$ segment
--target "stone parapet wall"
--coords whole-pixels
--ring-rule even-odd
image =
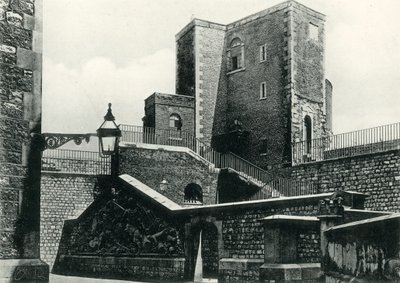
[[[341,190],[350,190],[364,193],[368,195],[365,202],[365,208],[371,210],[400,212],[400,150],[394,150],[386,152],[349,157],[312,163],[296,166],[286,169],[291,178],[314,182],[319,188],[319,192],[333,192]]]
[[[314,216],[318,215],[318,203],[313,204],[297,205],[285,205],[280,207],[272,208],[267,207],[263,208],[242,210],[239,212],[232,211],[223,213],[218,219],[222,221],[222,236],[224,243],[224,251],[230,258],[249,259],[264,259],[264,230],[261,219],[265,217],[277,214],[308,216]],[[299,233],[298,238],[299,239],[297,248],[299,252],[298,262],[318,262],[320,253],[319,248],[319,238],[317,230],[311,231],[304,233]]]
[[[52,266],[56,257],[64,223],[64,221],[78,215],[91,204],[94,198],[93,193],[96,182],[96,176],[91,175],[43,172],[41,183],[41,215],[40,244],[41,258],[47,263]]]
[[[122,150],[120,160],[120,174],[128,174],[136,178],[140,181],[178,204],[184,204],[184,190],[187,185],[194,183],[200,186],[203,192],[203,204],[216,204],[216,193],[218,177],[217,173],[210,172],[209,165],[202,161],[198,160],[186,152],[176,150],[174,151],[159,149],[154,149],[134,147],[127,147]],[[160,184],[164,180],[168,182],[163,188]]]
[[[66,255],[60,257],[60,263],[64,267],[61,274],[69,275],[70,274],[75,275],[79,273],[82,276],[106,278],[117,278],[126,279],[135,278],[135,280],[161,280],[167,280],[170,282],[182,281],[184,278],[184,272],[185,258],[147,258],[139,257],[135,258],[129,257],[109,257],[87,256],[64,256]]]

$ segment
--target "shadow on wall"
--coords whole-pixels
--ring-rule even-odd
[[[219,203],[225,203],[230,202],[243,201],[247,200],[260,190],[260,187],[253,184],[239,176],[236,172],[233,172],[228,169],[222,169],[219,175],[218,179],[217,192],[218,190]]]

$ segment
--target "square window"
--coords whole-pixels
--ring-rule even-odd
[[[266,82],[262,82],[260,85],[260,99],[265,99],[267,97],[266,86]]]
[[[310,39],[318,41],[319,33],[319,31],[318,26],[312,23],[309,23],[309,37]]]
[[[260,47],[260,62],[262,62],[266,61],[267,54],[266,49],[267,51],[266,46],[266,44],[265,44],[261,46]]]

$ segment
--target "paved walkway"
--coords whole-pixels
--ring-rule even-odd
[[[102,283],[145,283],[147,282],[139,281],[120,280],[112,279],[107,279],[87,278],[81,277],[65,276],[50,274],[50,283]],[[212,283],[217,283],[217,279],[203,279],[202,283],[203,282]]]
[[[101,283],[128,283],[126,282],[133,283],[144,283],[146,282],[131,281],[125,280],[105,279],[85,278],[81,277],[65,276],[50,274],[50,283]]]

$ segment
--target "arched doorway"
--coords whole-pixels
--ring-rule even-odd
[[[304,119],[304,136],[306,153],[307,155],[311,154],[312,146],[312,120],[310,116],[308,115],[306,115]]]
[[[203,203],[203,194],[202,189],[200,185],[193,183],[191,183],[187,185],[184,190],[184,202],[187,203],[196,203],[200,204]]]
[[[220,234],[217,227],[213,222],[207,221],[203,219],[198,219],[192,223],[190,229],[190,234],[187,238],[187,245],[188,250],[187,259],[188,266],[187,275],[188,279],[192,280],[194,277],[198,252],[200,236],[200,231],[202,235],[201,240],[202,268],[203,274],[203,278],[218,278],[219,260],[219,248]]]

